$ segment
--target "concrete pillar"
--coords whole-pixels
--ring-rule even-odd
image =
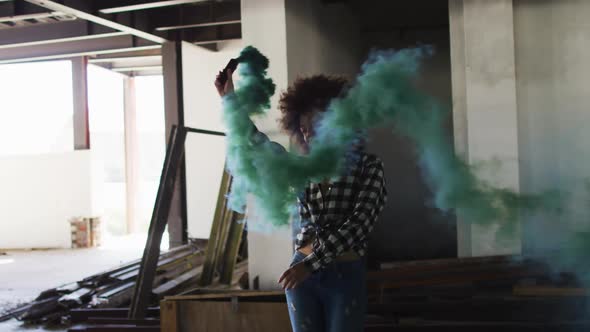
[[[590,2],[586,0],[514,0],[514,17],[518,99],[521,189],[526,192],[542,192],[546,190],[558,190],[567,195],[563,205],[564,212],[558,216],[547,214],[527,216],[523,225],[523,253],[538,255],[547,251],[557,251],[570,252],[568,247],[580,243],[572,240],[573,232],[585,232],[590,226],[588,179],[590,167],[590,132],[587,127],[590,122],[590,86],[587,82],[590,75],[590,40],[587,29],[590,12]]]
[[[136,100],[135,77],[126,77],[124,80],[124,117],[125,139],[125,163],[126,185],[126,201],[127,211],[126,215],[127,225],[127,234],[135,232],[137,223],[136,217],[138,185],[138,139],[136,115]]]
[[[451,56],[453,95],[453,113],[456,151],[471,164],[495,160],[494,167],[484,167],[478,175],[493,185],[519,191],[518,136],[513,17],[513,0],[488,1],[484,0],[449,0],[449,7],[451,43]],[[496,237],[497,225],[481,226],[472,224],[458,215],[458,252],[461,257],[500,254],[519,253],[521,249],[520,231],[508,237]]]
[[[165,119],[165,131],[167,141],[173,125],[184,126],[183,92],[182,77],[182,61],[181,46],[180,42],[165,42],[162,47],[162,62],[163,68]],[[187,242],[187,227],[185,167],[184,157],[180,164],[175,183],[170,212],[168,219],[168,228],[170,249],[179,246]]]
[[[87,68],[87,57],[78,57],[71,59],[72,67],[73,97],[73,124],[74,146],[74,150],[84,150],[90,148],[89,121],[88,104],[88,91]]]

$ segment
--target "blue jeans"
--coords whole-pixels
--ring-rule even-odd
[[[365,258],[356,261],[344,262],[336,262],[325,268],[312,274],[304,281],[295,288],[286,291],[287,301],[293,332],[363,332],[367,298],[366,291],[366,271]],[[291,266],[306,258],[304,254],[296,251]]]

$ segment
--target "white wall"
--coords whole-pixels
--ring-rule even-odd
[[[222,112],[221,101],[213,83],[218,71],[225,67],[230,58],[234,58],[238,56],[242,48],[242,41],[220,42],[216,52],[184,42],[182,46],[182,64],[184,115],[185,126],[194,128],[214,131],[225,132],[221,116]],[[187,200],[187,215],[188,237],[193,238],[205,238],[209,237],[225,163],[225,137],[189,133],[185,145]]]
[[[185,145],[186,176],[187,194],[187,214],[188,220],[187,225],[188,237],[193,238],[209,239],[211,227],[213,221],[217,200],[225,165],[225,150],[226,146],[225,137],[192,133],[189,133],[186,140]]]
[[[244,45],[251,45],[257,48],[269,58],[270,64],[268,72],[277,86],[277,92],[271,100],[271,109],[267,116],[256,119],[255,122],[260,130],[264,131],[273,140],[287,147],[289,138],[280,132],[277,122],[279,115],[277,107],[279,92],[286,89],[288,80],[287,65],[287,43],[285,7],[285,0],[241,0],[242,18],[242,37]],[[267,224],[256,217],[256,208],[251,202],[248,206],[248,244],[250,285],[257,276],[261,289],[279,289],[278,278],[289,265],[293,253],[290,230],[286,227],[273,232],[261,231],[251,225]]]
[[[521,186],[524,191],[537,192],[554,188],[568,193],[564,215],[558,218],[550,215],[543,215],[530,218],[526,221],[524,234],[525,250],[557,249],[566,247],[570,242],[571,230],[587,230],[590,225],[590,212],[588,180],[590,173],[590,134],[588,127],[590,123],[590,86],[587,81],[590,76],[590,40],[588,30],[588,18],[590,14],[590,2],[583,0],[564,0],[558,1],[540,0],[514,0],[514,19],[520,159]]]
[[[182,43],[182,71],[183,83],[184,117],[185,125],[189,127],[224,132],[225,130],[222,120],[221,115],[222,110],[219,96],[214,86],[213,82],[218,72],[225,67],[229,60],[238,56],[244,44],[241,40],[218,43],[218,51],[213,51],[185,42]]]
[[[77,216],[93,216],[100,215],[100,177],[90,149],[65,153],[25,156],[8,156],[0,158],[0,199],[1,203],[0,216],[0,248],[70,248],[70,235],[69,219]]]
[[[590,120],[590,86],[587,81],[590,74],[590,65],[587,60],[590,55],[590,41],[587,30],[587,18],[590,14],[590,2],[583,0],[512,0],[494,1],[452,0],[450,4],[453,63],[453,84],[456,145],[471,160],[479,156],[472,156],[481,147],[496,145],[499,151],[507,147],[517,152],[507,163],[518,166],[518,173],[503,174],[499,182],[505,184],[510,183],[526,193],[537,193],[556,188],[566,194],[563,215],[558,216],[545,212],[525,218],[521,235],[522,248],[525,253],[535,253],[542,250],[564,249],[572,242],[573,231],[587,231],[590,226],[590,218],[588,177],[590,168],[590,131],[586,128]],[[515,95],[517,121],[512,120],[513,115],[505,112],[514,109],[512,101],[506,108],[506,98],[500,100],[497,93],[501,88],[510,99]],[[470,109],[479,105],[491,110],[496,109],[495,115],[476,114],[479,118],[470,117]],[[471,233],[480,232],[478,247],[490,241],[481,230],[471,229]],[[499,6],[503,8],[500,16],[484,9]],[[485,140],[473,140],[472,136],[483,130]],[[471,84],[475,76],[480,76],[479,85]],[[509,126],[499,125],[510,115]],[[517,137],[514,138],[513,124],[517,125]],[[491,94],[482,89],[495,89],[496,93]],[[475,95],[469,103],[470,88]],[[488,45],[487,51],[480,49]]]

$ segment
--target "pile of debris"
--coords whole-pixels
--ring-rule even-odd
[[[0,322],[14,317],[28,323],[69,323],[71,309],[84,308],[116,308],[128,306],[130,302],[139,270],[140,259],[113,269],[90,276],[80,281],[44,291],[32,302],[9,312],[0,317]],[[151,296],[151,303],[156,304],[166,295],[177,294],[194,286],[198,279],[205,258],[204,251],[193,245],[184,245],[160,254]]]
[[[496,256],[492,257],[445,259],[388,264],[383,264],[381,270],[368,272],[369,314],[366,331],[421,331],[440,330],[463,331],[557,331],[586,330],[590,329],[587,297],[589,293],[571,273],[557,273],[546,265],[535,260],[512,256]]]

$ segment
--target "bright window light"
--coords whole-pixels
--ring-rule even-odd
[[[70,60],[59,61],[0,65],[0,155],[25,155],[73,151],[73,111],[72,68]]]

